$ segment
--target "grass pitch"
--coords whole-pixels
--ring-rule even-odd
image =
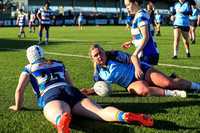
[[[79,132],[80,133],[84,132],[89,133],[97,132],[96,133],[118,133],[165,132],[191,132],[195,133],[200,132],[200,95],[198,94],[189,93],[187,98],[161,97],[134,97],[127,92],[122,88],[116,85],[112,85],[114,90],[113,94],[109,97],[100,97],[96,95],[88,96],[103,107],[110,106],[114,106],[122,110],[138,113],[143,113],[147,114],[153,118],[155,122],[154,126],[150,128],[144,128],[136,125],[114,122],[115,123],[97,121],[85,118],[73,116],[70,125],[71,133]],[[1,27],[0,30],[0,109],[0,132],[5,133],[15,132],[20,133],[48,133],[57,132],[50,122],[46,120],[41,109],[37,106],[37,98],[34,94],[29,84],[25,91],[23,105],[23,110],[17,111],[9,110],[8,107],[15,104],[14,96],[20,73],[28,63],[25,50],[32,45],[37,44],[38,40],[38,26],[36,29],[36,33],[28,33],[28,27],[25,26],[26,38],[17,38],[19,31],[19,27]],[[124,42],[132,40],[130,32],[125,32],[125,26],[101,26],[97,27],[93,26],[84,26],[83,31],[79,31],[77,26],[68,26],[64,27],[50,27],[50,34],[49,45],[41,45],[44,49],[45,52],[53,52],[44,54],[47,59],[55,59],[63,61],[71,76],[75,86],[80,89],[83,88],[91,88],[93,85],[93,66],[91,61],[88,57],[88,50],[92,44],[100,43],[106,51],[112,49],[124,51],[128,53],[133,53],[134,46],[127,50],[122,50],[120,47]],[[167,75],[176,72],[180,77],[191,81],[198,82],[200,81],[200,38],[199,40],[200,34],[197,27],[197,37],[195,46],[190,44],[191,58],[187,58],[186,55],[182,40],[180,42],[180,46],[178,56],[178,60],[172,60],[173,52],[173,27],[165,27],[161,27],[161,37],[156,37],[157,43],[160,53],[159,65],[155,67]],[[43,31],[43,40],[45,40],[45,34]],[[188,66],[185,68],[180,66]]]

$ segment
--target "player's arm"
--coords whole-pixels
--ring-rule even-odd
[[[17,19],[16,24],[18,24],[19,18],[18,16]]]
[[[121,48],[124,49],[126,49],[132,46],[133,44],[134,46],[134,41],[129,41],[131,42],[127,42],[123,44],[122,44]]]
[[[135,75],[136,79],[140,80],[141,79],[142,79],[144,75],[142,70],[141,69],[140,63],[137,57],[138,56],[132,55],[129,61],[129,63],[133,63],[135,68]]]
[[[149,34],[148,25],[143,25],[145,26],[140,27],[141,32],[143,36],[143,37],[140,44],[139,44],[138,48],[134,51],[133,55],[138,56],[139,53],[143,50],[147,43],[149,39]]]
[[[65,78],[68,85],[73,86],[74,86],[73,82],[68,72],[66,70],[65,72]]]
[[[15,92],[15,105],[9,107],[9,109],[16,110],[20,110],[22,107],[23,97],[25,89],[28,84],[30,80],[30,79],[29,75],[25,74],[26,73],[21,73],[19,80],[18,85]]]
[[[39,16],[40,12],[38,11],[36,15],[40,23],[42,21],[40,17]]]

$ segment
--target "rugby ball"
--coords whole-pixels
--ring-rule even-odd
[[[105,96],[110,96],[112,94],[113,90],[111,85],[104,81],[97,81],[94,85],[94,91],[95,91],[97,95],[104,97]]]

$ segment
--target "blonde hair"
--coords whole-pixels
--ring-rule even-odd
[[[92,51],[97,48],[100,50],[103,50],[105,53],[107,57],[111,54],[113,54],[115,50],[105,51],[99,44],[95,44],[91,46],[89,50],[89,55],[91,58],[93,63],[94,69],[94,73],[96,73],[96,71],[97,63],[95,62],[94,61],[91,55]]]

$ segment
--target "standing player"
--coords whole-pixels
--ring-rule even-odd
[[[46,36],[45,35],[46,40],[45,44],[48,45],[49,32],[50,22],[50,18],[52,17],[53,13],[51,9],[49,8],[50,4],[49,2],[46,2],[44,6],[45,7],[40,8],[37,14],[37,17],[39,21],[39,40],[38,45],[41,44],[42,44],[42,34],[43,28],[45,28],[45,32]],[[40,13],[40,17],[39,15]]]
[[[144,3],[143,2],[142,0],[124,0],[126,7],[130,12],[131,14],[135,14],[135,15],[132,26],[131,32],[133,39],[133,41],[131,41],[124,43],[121,47],[124,49],[126,49],[134,45],[136,49],[133,54],[134,55],[140,58],[140,60],[152,65],[157,65],[158,63],[159,57],[159,53],[156,42],[155,38],[154,33],[153,23],[150,17],[144,9],[141,9],[140,5]]]
[[[35,33],[35,21],[36,17],[34,13],[32,12],[34,11],[31,11],[29,25],[29,32],[32,32],[32,27],[31,27],[33,24],[33,33]]]
[[[43,110],[44,115],[48,121],[49,121],[58,129],[58,133],[68,133],[70,132],[69,128],[69,124],[71,120],[71,114],[74,115],[85,117],[97,120],[106,121],[112,122],[117,121],[133,123],[136,123],[143,126],[153,126],[153,120],[148,116],[144,114],[136,114],[129,112],[125,112],[111,106],[103,108],[92,100],[81,93],[78,89],[74,87],[70,76],[67,70],[61,61],[50,60],[46,60],[44,54],[43,48],[37,45],[33,45],[27,49],[27,57],[30,63],[30,64],[26,66],[20,76],[19,82],[15,92],[15,105],[9,107],[9,109],[18,110],[22,109],[23,95],[27,85],[30,82],[34,91],[38,97],[38,104]]]
[[[24,10],[20,9],[19,11],[19,15],[18,15],[16,24],[19,24],[20,28],[20,34],[18,36],[20,39],[22,34],[23,34],[23,37],[26,37],[24,29],[26,21],[26,16],[21,12]]]
[[[130,31],[131,19],[130,13],[128,11],[127,18],[125,20],[126,27],[125,31]]]
[[[179,0],[179,2],[176,2],[174,5],[172,12],[171,21],[174,21],[174,57],[171,59],[177,59],[179,45],[180,39],[181,32],[182,33],[182,37],[184,45],[185,45],[187,57],[190,57],[189,42],[188,38],[189,36],[189,25],[190,27],[189,15],[192,15],[192,11],[190,3],[184,0]]]
[[[196,7],[196,3],[195,2],[191,3],[192,13],[192,15],[190,17],[190,28],[189,35],[192,42],[190,43],[195,44],[196,43],[195,40],[196,36],[196,32],[195,31],[198,24],[199,26],[199,21],[200,21],[198,16],[200,16],[200,12],[199,11]]]
[[[83,28],[83,17],[82,13],[80,13],[78,19],[79,30],[82,30]]]
[[[161,36],[160,31],[160,27],[162,23],[162,18],[163,18],[161,14],[160,14],[158,10],[156,10],[155,20],[155,24],[157,28],[157,34],[155,35],[160,36]]]

